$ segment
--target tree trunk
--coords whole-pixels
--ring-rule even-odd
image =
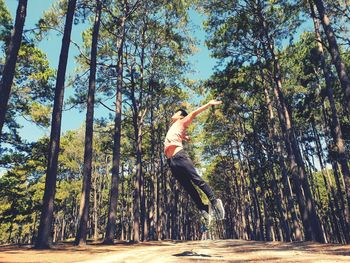
[[[62,219],[61,235],[61,240],[65,240],[65,235],[66,223],[65,216],[63,216]]]
[[[67,62],[70,43],[70,39],[74,15],[76,4],[76,0],[69,0],[62,44],[59,62],[55,91],[54,106],[52,116],[52,121],[50,138],[48,160],[47,172],[46,176],[44,196],[37,241],[35,248],[46,248],[50,247],[50,241],[52,225],[54,200],[56,189],[58,158],[60,140],[61,124],[62,111],[64,96],[64,86]]]
[[[288,179],[287,180],[287,175],[280,145],[275,126],[275,116],[273,110],[272,103],[269,92],[266,87],[265,82],[265,78],[264,73],[262,68],[261,71],[261,77],[263,82],[264,88],[264,93],[269,115],[268,117],[269,121],[269,138],[271,142],[269,149],[270,153],[268,157],[270,161],[271,168],[270,168],[273,178],[274,186],[273,184],[274,193],[276,204],[279,209],[280,217],[281,224],[284,230],[285,236],[285,240],[289,242],[292,240],[286,212],[282,205],[282,199],[278,193],[276,176],[272,164],[274,160],[270,158],[274,157],[273,149],[277,148],[277,156],[276,158],[279,162],[282,174],[282,178],[284,183],[284,188],[286,197],[288,201],[288,209],[291,213],[292,217],[292,229],[295,240],[300,241],[302,240],[301,232],[299,226],[295,210],[294,203],[292,199],[292,193],[288,191],[289,187],[286,183]]]
[[[293,124],[292,115],[289,110],[282,91],[282,82],[280,65],[274,49],[274,41],[270,36],[268,27],[261,9],[257,11],[266,42],[264,48],[267,48],[270,54],[273,65],[274,94],[278,103],[278,114],[281,128],[285,143],[289,164],[289,172],[291,173],[295,187],[297,197],[301,212],[305,235],[306,240],[314,240],[320,242],[325,242],[322,228],[320,220],[318,216],[308,180],[304,164],[296,137]],[[264,49],[265,54],[266,56],[266,49]]]
[[[98,208],[98,179],[97,181],[98,177],[96,173],[94,176],[94,181],[93,188],[94,192],[93,195],[94,199],[93,206],[93,216],[94,224],[93,222],[94,228],[94,232],[93,237],[94,235],[94,240],[97,240],[98,238],[99,233],[98,232],[98,215],[99,217]]]
[[[121,220],[122,227],[121,232],[122,230],[121,236],[121,240],[126,240],[126,234],[125,221],[125,217],[128,215],[125,215],[126,209],[126,204],[125,199],[126,201],[125,187],[125,183],[124,168],[122,164],[121,167],[121,195],[122,197]]]
[[[125,17],[123,17],[121,21],[122,34],[118,51],[117,79],[116,111],[115,113],[114,128],[114,139],[113,152],[112,171],[111,186],[109,204],[108,219],[106,229],[106,233],[104,241],[105,244],[113,244],[116,227],[117,206],[118,198],[119,171],[120,161],[121,131],[122,104],[123,73],[123,50],[124,44],[125,26]]]
[[[254,193],[257,190],[254,190],[254,184],[253,186],[249,186],[246,180],[246,176],[244,174],[244,163],[241,157],[240,146],[239,142],[240,141],[236,140],[236,149],[240,170],[241,179],[244,183],[244,186],[243,186],[246,198],[245,207],[246,205],[246,212],[248,228],[247,231],[249,238],[255,240],[259,240],[259,233],[263,232],[260,227],[260,221],[258,221],[258,215],[260,212],[259,206],[257,204],[257,197],[252,199],[251,201],[250,190],[249,188],[253,188]],[[253,229],[251,232],[250,225],[250,221]],[[249,171],[249,175],[251,178],[251,171]],[[260,232],[256,232],[259,228]],[[250,184],[254,183],[251,180]],[[248,168],[250,168],[250,165],[248,165]],[[242,129],[241,127],[241,131],[242,133]],[[252,204],[253,202],[253,206],[252,208]]]
[[[11,90],[12,85],[15,73],[16,64],[19,50],[21,45],[22,39],[22,35],[25,21],[26,17],[27,7],[27,0],[19,0],[16,15],[15,23],[8,48],[6,60],[2,74],[2,77],[0,83],[0,137],[1,137],[3,125],[4,125],[7,108]]]
[[[242,186],[242,181],[239,185],[238,180],[238,174],[235,167],[235,162],[233,150],[233,146],[231,143],[229,146],[230,156],[232,160],[231,171],[232,178],[234,187],[235,187],[235,198],[237,201],[237,207],[240,221],[238,225],[238,229],[239,229],[237,238],[241,238],[245,240],[248,240],[247,226],[245,216],[245,210],[243,206],[244,206],[246,201],[243,192],[244,190]]]
[[[325,80],[326,86],[327,95],[330,105],[331,112],[331,116],[330,129],[333,140],[336,159],[340,166],[345,180],[347,200],[348,202],[348,208],[344,211],[346,223],[346,228],[349,229],[350,221],[350,172],[348,164],[347,159],[344,141],[342,131],[340,124],[334,98],[334,93],[330,77],[330,71],[327,67],[325,59],[321,36],[319,29],[319,25],[314,11],[314,7],[312,3],[310,3],[310,8],[313,19],[315,32],[319,51],[320,55],[321,66]],[[325,22],[321,22],[324,23],[329,22],[327,17],[324,13],[324,9],[322,1],[320,0],[319,3],[322,10]],[[345,236],[348,243],[350,238],[348,229]],[[329,25],[330,34],[332,37],[332,29]],[[336,40],[333,34],[333,38],[336,46]]]
[[[255,241],[256,240],[265,241],[264,226],[264,222],[260,206],[259,198],[257,193],[257,189],[253,175],[251,165],[249,159],[247,159],[247,165],[249,173],[250,181],[250,187],[252,190],[253,195],[254,215],[254,219],[256,222],[256,228],[260,230],[257,233]]]
[[[324,242],[323,232],[321,226],[319,218],[317,214],[309,183],[308,182],[306,176],[305,168],[303,164],[294,133],[294,131],[291,124],[290,115],[285,105],[285,101],[279,86],[281,81],[277,79],[277,85],[275,87],[275,93],[277,98],[280,102],[282,112],[280,112],[280,121],[284,135],[285,142],[289,161],[289,171],[292,175],[293,181],[296,185],[295,189],[303,221],[306,240],[314,240],[320,242]]]
[[[33,244],[35,243],[36,227],[38,214],[37,213],[36,211],[34,214],[33,226],[32,229],[31,238],[31,242],[29,243]]]
[[[145,240],[147,224],[146,215],[146,208],[145,185],[145,181],[144,174],[142,171],[142,136],[143,116],[138,116],[140,121],[138,124],[138,129],[140,134],[138,136],[138,143],[137,154],[140,158],[137,166],[141,165],[140,166],[139,174],[140,194],[140,209],[141,215],[140,213],[141,233],[141,240],[143,241]],[[138,102],[141,104],[143,100],[144,78],[143,79],[144,71],[145,56],[146,40],[146,36],[145,36],[147,29],[147,24],[144,20],[144,25],[142,30],[141,39],[141,43],[140,66],[140,89]]]
[[[335,217],[334,212],[339,212],[334,209],[333,199],[335,202],[336,200],[334,190],[334,189],[330,180],[327,180],[325,173],[327,173],[328,179],[329,179],[329,175],[324,164],[322,156],[322,150],[321,143],[319,137],[319,135],[315,127],[315,123],[313,121],[312,123],[312,127],[315,139],[316,149],[316,150],[319,160],[321,171],[327,194],[329,202],[328,203],[330,207],[329,208],[329,213],[332,217],[330,219],[333,224],[333,234],[336,234],[338,240],[341,242],[341,237],[340,232],[338,226],[337,218]],[[341,219],[341,224],[345,230],[344,225],[343,218],[341,215],[340,221]],[[346,232],[344,233],[347,237],[349,235],[346,230]]]
[[[133,207],[134,214],[133,229],[133,241],[135,242],[139,242],[140,240],[140,191],[140,180],[139,175],[140,177],[141,169],[140,165],[141,163],[140,156],[137,156],[136,172],[134,180],[134,184]]]
[[[151,135],[150,133],[151,139],[150,137],[151,143],[150,141],[151,147],[150,149],[151,153],[151,163],[150,174],[151,178],[149,184],[150,182],[150,205],[149,209],[150,213],[150,220],[149,224],[150,232],[148,239],[155,240],[156,238],[156,226],[157,222],[156,213],[157,205],[155,201],[156,201],[157,192],[156,191],[155,183],[157,180],[157,176],[155,166],[156,168],[156,160],[155,137],[156,135],[154,125],[154,108],[152,104],[150,107],[150,127]],[[152,98],[152,103],[153,105],[154,95],[153,84],[151,81],[150,87],[150,91]]]
[[[314,0],[315,5],[316,5],[323,28],[328,41],[329,51],[331,55],[332,61],[336,69],[344,95],[344,103],[346,107],[348,114],[350,111],[350,81],[347,73],[345,64],[343,62],[338,46],[335,34],[331,25],[328,17],[325,11],[325,6],[324,8],[323,0]],[[348,183],[350,183],[350,177],[349,179]],[[350,191],[350,189],[347,190]]]
[[[89,85],[88,95],[87,102],[86,125],[85,138],[84,161],[83,174],[83,183],[82,187],[80,207],[78,219],[78,223],[79,225],[75,241],[76,245],[86,245],[87,229],[87,223],[89,215],[89,203],[91,188],[92,157],[93,147],[93,132],[94,110],[95,93],[96,83],[96,67],[98,43],[98,38],[100,25],[101,11],[101,2],[97,0],[96,13],[92,37],[91,54]]]
[[[261,145],[257,146],[258,142],[255,125],[255,116],[253,111],[251,118],[252,118],[252,123],[253,135],[255,146],[253,150],[253,153],[255,157],[252,161],[254,165],[255,168],[254,175],[256,175],[258,185],[260,186],[260,195],[258,195],[257,187],[255,183],[254,178],[251,170],[252,164],[251,166],[249,157],[247,158],[249,169],[249,173],[251,178],[251,182],[253,187],[253,192],[258,206],[260,226],[260,234],[261,240],[268,241],[270,241],[269,240],[265,234],[270,230],[266,228],[266,226],[265,222],[267,222],[269,217],[267,213],[268,211],[265,206],[266,205],[265,198],[266,198],[265,191],[265,187],[263,183],[262,179],[264,176],[263,172],[261,170],[260,165],[258,161],[259,155],[257,151],[256,152],[257,147],[261,147],[259,146]],[[264,213],[262,213],[261,209],[260,200],[258,199],[261,199],[263,205],[263,209]],[[246,133],[245,129],[244,127],[244,132]],[[263,214],[264,216],[266,218],[263,218]]]
[[[133,241],[138,243],[143,236],[144,235],[140,236],[140,226],[142,227],[143,220],[140,221],[142,215],[142,211],[140,205],[142,198],[143,177],[142,164],[142,138],[143,134],[142,128],[143,124],[143,120],[146,110],[141,114],[143,115],[139,114],[135,117],[134,115],[134,125],[136,141],[136,171],[134,185],[134,221],[133,228],[134,232]],[[141,215],[139,214],[141,209]]]
[[[134,194],[134,236],[133,240],[136,242],[140,241],[140,238],[143,241],[145,237],[145,220],[146,216],[145,203],[144,180],[144,174],[142,168],[142,143],[144,118],[147,111],[147,109],[141,110],[141,106],[143,101],[143,85],[144,81],[143,76],[144,65],[145,47],[145,34],[147,30],[147,24],[145,24],[142,30],[142,41],[140,61],[140,90],[138,93],[138,97],[136,102],[135,81],[134,76],[135,75],[131,74],[131,78],[132,88],[131,95],[133,111],[133,120],[134,132],[136,143],[136,170]]]
[[[163,195],[162,197],[161,185],[162,187],[162,180],[164,172],[163,155],[162,147],[158,147],[158,156],[160,164],[159,165],[159,172],[157,173],[156,200],[157,205],[156,206],[156,210],[157,216],[156,214],[157,230],[157,240],[162,239],[162,233],[163,217],[162,217],[164,209],[164,201],[162,204],[162,200],[164,200],[165,196]],[[162,130],[160,126],[157,130],[157,135],[158,143],[162,142],[161,141],[162,135]]]
[[[341,209],[337,209],[338,212],[338,217],[342,220],[343,217],[345,222],[344,221],[343,231],[345,236],[349,236],[349,226],[346,219],[348,210],[346,208],[346,203],[343,194],[338,169],[338,165],[333,155],[332,157],[332,146],[327,141],[328,151],[330,152],[332,163],[333,172],[337,188],[337,194],[333,194],[334,196],[334,202],[336,206],[336,208],[339,206],[337,202],[340,202]],[[326,127],[330,127],[329,121],[327,117],[327,113],[324,105],[322,105],[322,113]],[[328,182],[331,182],[330,178]]]

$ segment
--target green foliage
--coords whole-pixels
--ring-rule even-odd
[[[9,103],[5,121],[5,128],[0,140],[8,144],[1,144],[1,149],[2,153],[1,159],[6,159],[2,163],[21,163],[20,159],[15,157],[23,156],[28,148],[28,144],[20,138],[18,131],[21,127],[18,123],[18,118],[22,117],[35,124],[42,127],[48,127],[51,116],[51,105],[54,93],[53,86],[53,79],[55,74],[54,70],[49,67],[49,63],[45,54],[31,43],[23,42],[19,51],[16,67],[15,78]]]
[[[26,181],[26,171],[23,169],[14,169],[8,172],[0,178],[0,186],[1,184],[0,193],[0,225],[10,225],[8,231],[10,232],[15,231],[14,227],[18,226],[23,225],[31,221],[30,214],[31,216],[31,204],[30,193],[28,190],[28,185]],[[7,240],[1,239],[0,242],[7,242],[12,240]]]
[[[39,125],[44,127],[48,127],[50,124],[50,120],[51,108],[38,103],[39,102],[33,102],[32,105],[30,105],[29,113],[32,120]]]
[[[5,4],[4,0],[0,0],[0,42],[2,46],[3,50],[7,46],[10,40],[12,27],[12,18],[10,13]]]
[[[40,41],[48,35],[48,34],[51,30],[55,30],[59,32],[63,32],[63,27],[66,9],[67,10],[67,6],[68,1],[66,0],[57,0],[59,1],[54,1],[52,6],[51,6],[49,10],[45,11],[42,18],[40,18],[37,24],[38,30],[35,35],[37,40]]]

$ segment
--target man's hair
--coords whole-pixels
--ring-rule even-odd
[[[180,111],[181,112],[181,116],[186,117],[188,114],[185,110],[180,108],[181,109],[178,109],[174,112],[176,113]]]

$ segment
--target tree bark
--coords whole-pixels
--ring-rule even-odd
[[[157,194],[155,184],[157,182],[156,165],[156,157],[155,159],[156,153],[155,140],[156,132],[155,134],[154,115],[154,108],[151,104],[150,109],[150,127],[151,135],[150,133],[151,139],[150,137],[151,143],[150,141],[151,147],[150,146],[151,155],[150,174],[151,178],[150,183],[150,209],[149,207],[150,213],[150,223],[149,221],[150,234],[148,238],[149,239],[155,240],[156,238],[156,231],[157,219],[156,215],[157,205],[156,200]],[[150,90],[152,105],[154,100],[154,91],[153,82],[151,80],[151,82],[148,89]]]
[[[292,175],[295,184],[296,193],[302,217],[306,240],[314,240],[320,242],[324,242],[323,232],[321,226],[319,218],[316,212],[314,201],[311,193],[310,186],[307,180],[305,170],[297,144],[293,129],[291,124],[290,115],[285,105],[284,98],[280,89],[280,82],[278,79],[275,88],[275,94],[281,105],[280,120],[281,125],[284,136],[289,162],[289,171]]]
[[[94,111],[95,94],[96,84],[97,56],[98,42],[98,38],[100,26],[101,12],[102,9],[101,2],[98,0],[96,2],[96,14],[94,24],[92,37],[91,54],[89,85],[87,104],[86,122],[85,139],[84,159],[83,176],[83,183],[82,187],[80,207],[78,219],[78,223],[79,225],[75,241],[76,245],[86,245],[87,227],[87,223],[89,215],[89,209],[91,186],[92,159],[93,145],[93,133]]]
[[[126,208],[126,204],[125,183],[124,168],[122,164],[121,169],[121,195],[122,197],[121,220],[122,227],[121,232],[122,230],[121,236],[121,240],[126,240],[126,232],[125,221],[126,223],[125,217],[128,215],[125,215]]]
[[[340,180],[340,176],[338,170],[338,166],[336,160],[334,160],[334,156],[332,156],[332,148],[331,144],[330,144],[327,139],[327,144],[328,150],[331,156],[331,162],[335,181],[337,188],[337,193],[332,195],[334,195],[334,202],[336,206],[336,208],[338,212],[337,214],[340,219],[344,217],[345,224],[343,229],[344,235],[349,235],[349,230],[348,232],[349,227],[347,223],[346,222],[347,215],[346,214],[348,210],[346,209],[346,205]],[[326,109],[324,105],[322,105],[322,113],[326,129],[326,133],[329,134],[329,132],[327,128],[331,126],[327,116],[328,116]],[[329,179],[327,180],[330,182],[333,180]],[[338,202],[340,202],[340,210],[339,207]]]
[[[145,181],[144,174],[142,171],[142,136],[143,116],[139,116],[138,121],[139,119],[138,126],[139,133],[138,138],[137,155],[139,158],[137,166],[138,167],[140,166],[139,174],[140,194],[140,209],[141,215],[140,213],[141,233],[141,240],[144,241],[146,236],[147,221],[146,218],[147,217],[146,212],[146,206],[145,185]],[[148,26],[146,21],[144,21],[144,25],[142,30],[141,39],[141,43],[140,66],[140,89],[138,101],[141,105],[143,99],[144,79],[143,77],[144,73],[145,54],[146,42],[146,36],[147,26]]]
[[[19,0],[17,9],[16,14],[15,24],[12,33],[8,49],[6,60],[2,74],[2,77],[0,83],[0,137],[1,137],[3,125],[4,125],[6,113],[10,96],[12,85],[15,73],[16,64],[19,50],[21,45],[22,39],[23,30],[26,17],[27,7],[27,0]],[[1,145],[1,139],[0,142]]]
[[[97,240],[98,238],[99,233],[98,232],[98,218],[99,214],[98,207],[98,192],[99,194],[98,187],[98,178],[97,174],[95,174],[94,179],[93,189],[94,191],[93,195],[94,199],[93,206],[93,216],[94,224],[93,222],[94,228],[94,232],[93,237],[94,235],[94,240]]]
[[[331,55],[332,61],[336,69],[341,85],[344,95],[344,103],[346,106],[348,114],[350,111],[350,82],[349,77],[346,71],[346,67],[342,59],[334,32],[327,15],[325,9],[324,5],[323,0],[314,0],[317,9],[319,14],[319,18],[321,21],[325,34],[327,38],[329,47],[329,51]],[[350,187],[350,177],[348,182]]]
[[[338,226],[338,221],[334,213],[338,213],[339,209],[335,210],[334,208],[334,204],[333,199],[336,203],[336,196],[334,190],[334,188],[330,180],[326,180],[329,179],[329,175],[324,164],[324,162],[322,156],[322,149],[320,140],[319,135],[315,127],[315,123],[313,121],[312,123],[312,127],[315,139],[316,149],[316,150],[319,160],[321,171],[327,194],[329,202],[328,203],[330,207],[329,208],[329,213],[332,217],[329,219],[332,221],[333,225],[332,230],[333,228],[333,234],[336,234],[338,240],[341,242],[341,237],[340,232]],[[344,223],[343,217],[341,215],[340,219],[341,223],[343,229],[346,229]],[[344,233],[346,238],[349,235],[346,230]],[[338,207],[337,203],[335,207]],[[327,173],[327,176],[324,174]]]
[[[231,171],[231,172],[233,183],[235,190],[235,200],[237,200],[237,207],[240,221],[238,225],[238,229],[239,229],[237,238],[241,238],[245,240],[248,240],[248,233],[245,215],[245,208],[244,208],[246,200],[244,195],[243,192],[244,191],[242,181],[239,185],[238,180],[238,176],[239,176],[235,167],[235,162],[233,150],[234,146],[230,142],[229,148],[230,156],[232,160]]]
[[[314,26],[320,57],[321,66],[325,80],[327,95],[330,104],[331,114],[330,129],[333,140],[336,160],[339,164],[341,168],[344,178],[346,189],[345,188],[348,204],[348,208],[344,211],[347,231],[345,231],[346,237],[347,242],[349,242],[350,237],[348,232],[350,223],[350,170],[348,164],[348,158],[346,155],[345,145],[342,131],[335,103],[334,97],[334,93],[330,77],[330,71],[327,67],[325,59],[321,36],[319,29],[319,25],[314,11],[314,5],[310,2],[311,15],[313,18]],[[323,4],[321,0],[316,0],[319,2],[320,8],[324,11]],[[326,17],[322,19],[328,20],[327,16],[323,14]],[[330,27],[330,35],[332,33],[332,29]],[[335,44],[336,44],[335,36],[334,38]],[[320,15],[322,13],[319,11]]]
[[[144,222],[141,220],[142,212],[140,204],[142,200],[142,189],[143,185],[142,174],[143,174],[142,167],[142,139],[143,133],[142,129],[143,125],[143,120],[146,110],[141,114],[137,114],[137,116],[134,116],[134,126],[136,141],[136,171],[134,183],[134,219],[133,228],[134,232],[133,239],[134,242],[138,242],[144,237],[140,235],[140,226],[143,228],[140,224]],[[139,213],[141,209],[141,214]]]
[[[104,241],[105,244],[113,244],[116,227],[117,206],[118,198],[119,171],[120,161],[121,132],[122,104],[122,99],[123,77],[123,52],[125,32],[125,15],[121,20],[121,28],[122,30],[120,43],[118,51],[117,79],[117,81],[116,109],[114,123],[114,141],[113,150],[112,173],[111,184],[109,204],[108,219],[106,229],[106,233]]]
[[[145,202],[144,179],[144,174],[142,168],[142,143],[144,118],[147,111],[147,108],[142,111],[141,106],[143,99],[143,85],[144,81],[143,76],[145,53],[145,34],[147,30],[147,24],[145,24],[142,30],[142,39],[140,61],[140,90],[138,94],[139,95],[136,102],[135,82],[134,75],[131,75],[132,88],[131,95],[133,111],[133,120],[134,132],[136,143],[136,172],[134,184],[134,224],[133,228],[134,230],[134,234],[133,241],[137,242],[145,239],[145,223],[146,213]]]
[[[157,240],[162,239],[162,231],[163,220],[164,202],[162,204],[162,199],[163,201],[165,197],[166,196],[162,195],[162,187],[160,186],[163,186],[162,182],[163,174],[165,173],[164,171],[163,154],[162,147],[158,147],[159,168],[159,172],[157,174],[156,198],[157,207],[156,209],[157,217],[156,215],[157,227]],[[162,130],[161,125],[157,130],[157,135],[158,143],[161,143],[162,134]],[[163,191],[164,193],[164,188]]]
[[[47,172],[46,176],[44,196],[37,241],[35,248],[46,248],[50,247],[51,242],[50,238],[52,234],[51,232],[52,226],[53,210],[54,200],[56,189],[58,158],[60,140],[61,124],[62,112],[64,96],[64,86],[67,63],[70,43],[70,39],[74,15],[77,0],[69,0],[62,44],[59,62],[55,91],[54,106],[52,116],[52,121],[50,138],[48,160]]]
[[[295,241],[301,241],[302,237],[294,205],[292,194],[289,190],[288,184],[288,180],[285,166],[282,154],[282,150],[280,145],[279,140],[275,126],[275,116],[273,110],[272,103],[269,92],[266,87],[265,82],[265,76],[262,68],[261,71],[261,77],[263,82],[264,88],[264,93],[269,116],[268,115],[269,123],[269,139],[271,140],[271,144],[269,148],[270,153],[268,159],[271,160],[271,166],[273,161],[270,159],[274,156],[273,151],[274,148],[277,148],[277,159],[279,163],[282,175],[282,181],[284,185],[284,192],[288,202],[287,206],[292,216],[292,233]],[[287,218],[287,214],[282,205],[282,200],[278,192],[276,176],[273,167],[271,167],[271,172],[273,176],[274,184],[273,188],[276,202],[280,212],[280,218],[282,226],[284,230],[285,236],[285,241],[291,241],[292,239]]]
[[[270,54],[273,65],[274,93],[276,98],[278,109],[278,114],[281,128],[285,143],[289,164],[289,171],[292,175],[298,201],[302,217],[302,221],[304,226],[305,238],[307,240],[314,240],[320,242],[325,242],[321,223],[317,213],[314,201],[306,175],[305,166],[300,151],[294,130],[293,121],[282,92],[282,82],[280,66],[278,59],[275,53],[273,40],[269,34],[266,22],[261,10],[259,10],[258,15],[260,19],[262,28],[266,42],[266,47]]]

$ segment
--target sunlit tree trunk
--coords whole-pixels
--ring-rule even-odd
[[[56,189],[57,170],[61,128],[62,108],[63,108],[65,75],[66,71],[70,41],[72,27],[76,4],[76,0],[69,0],[63,37],[56,82],[54,103],[52,116],[52,120],[48,158],[48,163],[46,176],[42,210],[40,219],[40,223],[38,232],[38,236],[35,247],[38,248],[46,248],[50,247],[52,232],[51,234],[52,224],[54,200]]]

